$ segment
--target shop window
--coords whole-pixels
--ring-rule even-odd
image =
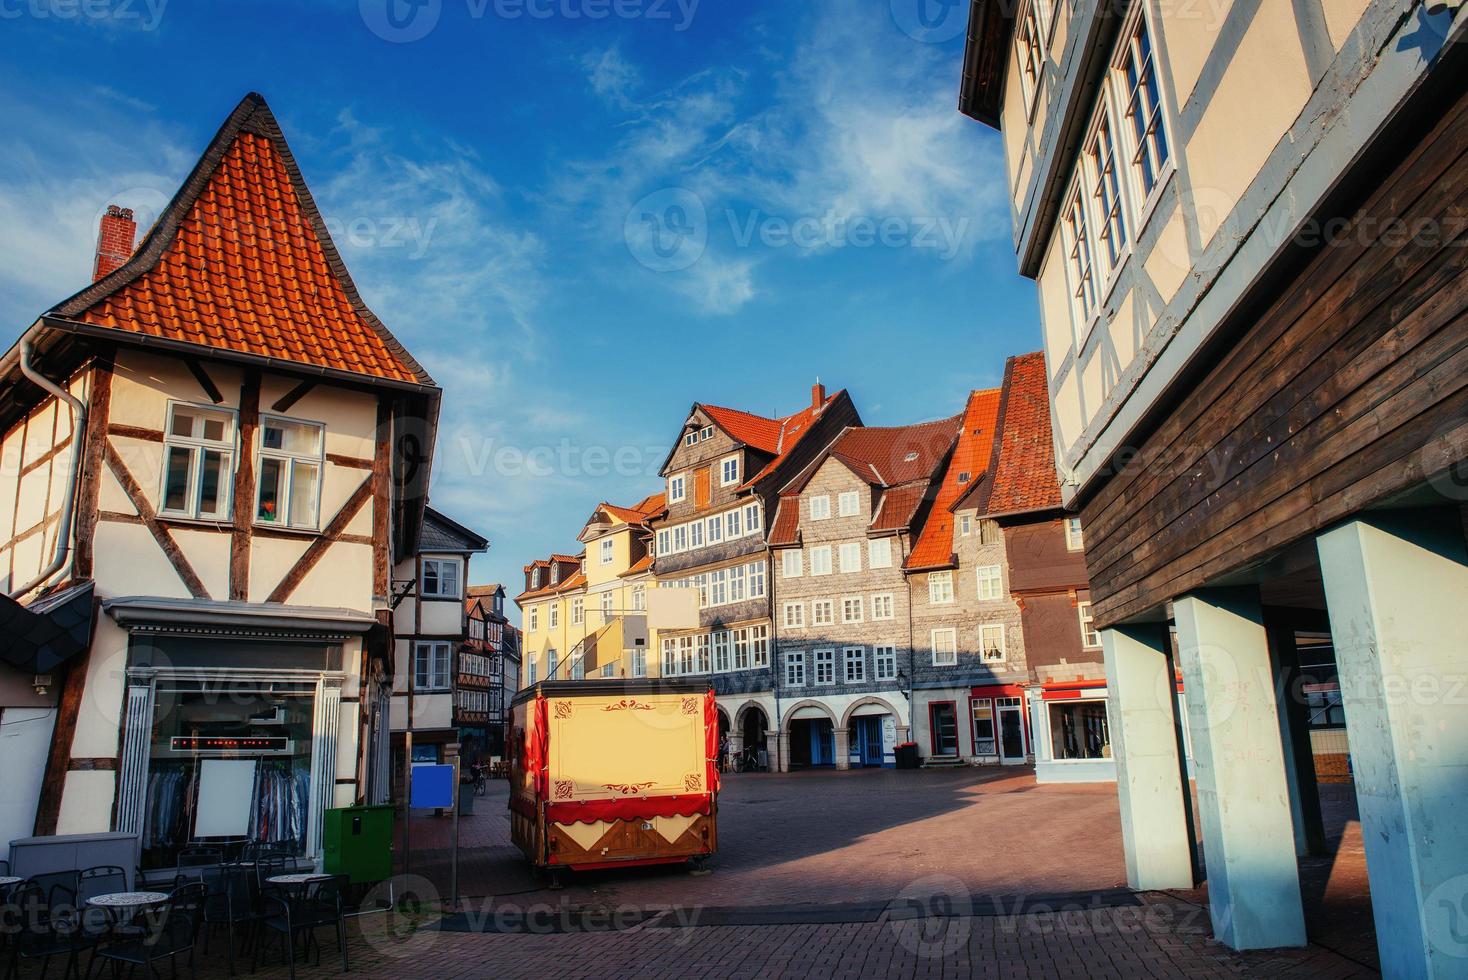
[[[216,682],[158,681],[145,788],[141,865],[144,869],[176,867],[178,853],[196,840],[229,837],[260,842],[295,855],[304,855],[313,815],[310,806],[311,761],[315,707],[315,682],[278,682],[237,679],[229,684],[227,696],[222,696]],[[238,800],[243,806],[226,810],[199,806],[201,794],[208,798]]]
[[[1052,702],[1047,704],[1052,748],[1052,758],[1059,760],[1110,759],[1111,755],[1106,704],[1104,700]]]
[[[233,452],[235,436],[235,419],[233,413],[173,403],[170,407],[170,415],[164,450],[164,483],[160,511],[166,514],[208,520],[227,520],[230,512]]]
[[[442,690],[448,690],[450,685],[450,644],[443,642],[424,642],[415,645],[414,668],[414,687],[419,692]]]
[[[421,593],[423,598],[459,599],[461,595],[460,588],[460,563],[453,559],[423,559]]]
[[[319,525],[319,511],[323,457],[323,425],[263,416],[260,425],[259,448],[259,467],[256,521],[302,529],[316,529]]]

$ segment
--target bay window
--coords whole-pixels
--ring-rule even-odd
[[[422,562],[422,580],[420,586],[420,593],[423,598],[436,598],[457,600],[461,598],[460,583],[460,563],[454,559],[434,559],[424,558]]]

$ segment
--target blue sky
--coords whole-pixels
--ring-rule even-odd
[[[366,300],[446,389],[433,504],[492,538],[491,554],[474,561],[472,580],[514,582],[528,558],[575,547],[574,536],[597,501],[630,502],[658,487],[656,472],[691,402],[705,401],[774,414],[800,408],[814,379],[850,390],[867,424],[900,424],[956,413],[968,389],[998,384],[1006,356],[1040,347],[1033,284],[1016,276],[998,135],[955,112],[965,4],[948,0],[352,0],[0,0],[0,230],[0,311],[6,343],[87,278],[98,213],[113,201],[151,218],[173,193],[223,118],[247,90],[262,91],[276,113]]]

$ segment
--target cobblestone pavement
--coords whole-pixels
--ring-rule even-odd
[[[636,975],[650,977],[1062,977],[1375,977],[1364,868],[1350,790],[1325,787],[1327,832],[1339,846],[1334,858],[1308,859],[1301,867],[1313,944],[1305,949],[1237,954],[1211,940],[1205,892],[1126,894],[1114,786],[1039,786],[1028,770],[961,769],[913,773],[888,771],[730,776],[720,803],[720,851],[709,876],[693,876],[680,867],[571,876],[564,891],[545,891],[508,840],[504,782],[495,782],[461,825],[463,914],[454,917],[375,914],[351,920],[351,975],[366,977],[515,977]],[[410,871],[447,895],[448,819],[424,816],[413,820]],[[301,975],[338,974],[334,946],[328,939],[321,970],[300,970]],[[216,946],[199,973],[210,978],[226,975]],[[286,975],[273,961],[262,977]]]

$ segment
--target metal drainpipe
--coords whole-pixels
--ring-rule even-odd
[[[71,407],[73,425],[71,458],[57,538],[56,551],[50,563],[34,579],[23,586],[8,593],[10,598],[17,599],[43,584],[60,570],[66,563],[71,549],[70,540],[76,506],[75,498],[82,462],[88,416],[87,408],[83,402],[39,372],[32,362],[33,346],[31,341],[24,340],[21,347],[19,365],[24,376],[56,398],[67,403]]]

